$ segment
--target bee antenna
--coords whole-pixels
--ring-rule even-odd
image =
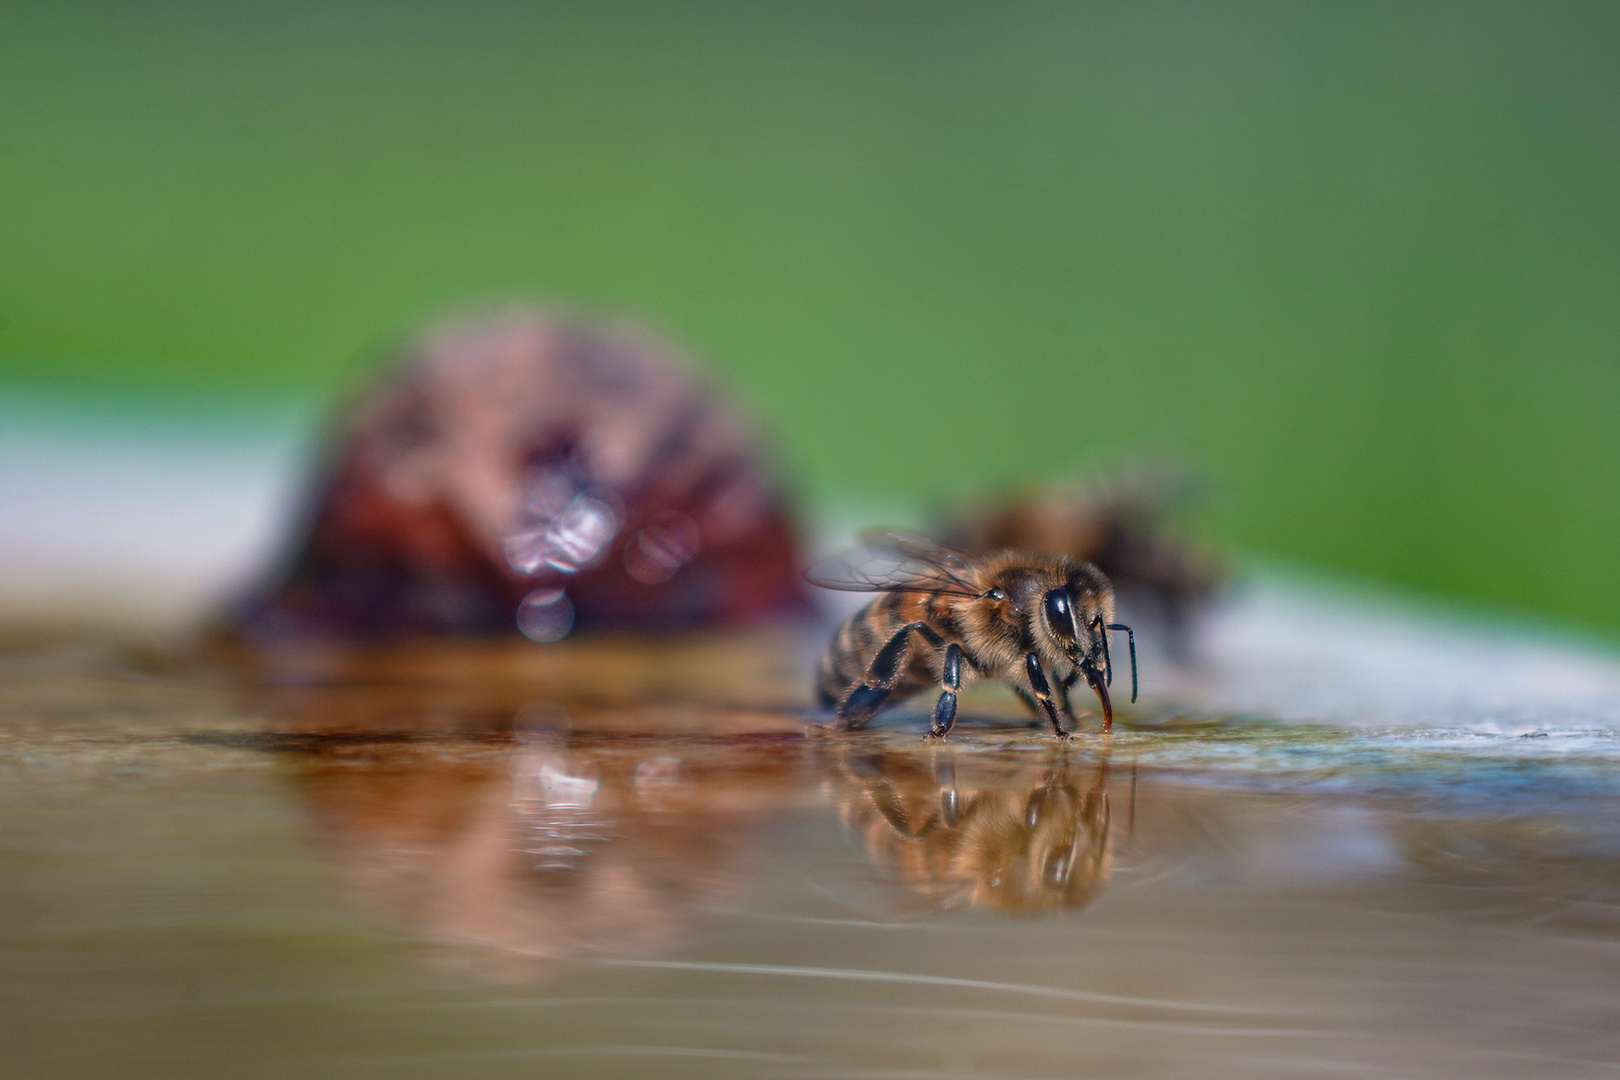
[[[1134,633],[1129,626],[1122,624],[1107,624],[1105,630],[1126,632],[1128,636],[1132,673],[1132,690],[1131,703],[1135,703],[1137,699],[1138,685],[1136,650],[1134,640]],[[1106,655],[1106,634],[1105,636],[1105,657]]]

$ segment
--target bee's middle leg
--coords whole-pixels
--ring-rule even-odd
[[[957,695],[960,689],[961,648],[954,642],[946,647],[943,669],[942,682],[943,688],[935,708],[929,736],[942,739],[946,737],[954,722],[957,706]]]

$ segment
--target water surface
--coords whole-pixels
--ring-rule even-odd
[[[1492,712],[1490,679],[1422,656],[1446,703],[1356,697],[1358,654],[1316,668],[1313,694],[1349,704],[1308,719],[1267,694],[1315,700],[1262,655],[1247,668],[1217,640],[1191,674],[1147,666],[1158,687],[1112,736],[1059,745],[992,691],[970,698],[949,744],[930,744],[904,715],[874,731],[840,736],[804,719],[803,642],[788,636],[431,645],[265,655],[69,640],[12,639],[0,661],[0,1041],[7,1075],[34,1077],[338,1076],[1061,1077],[1601,1076],[1620,1071],[1620,733],[1605,709],[1616,680],[1609,661],[1528,645],[1522,684],[1562,671],[1546,725],[1532,723],[1535,701]],[[1287,620],[1261,603],[1223,638],[1246,655]],[[1455,660],[1484,645],[1454,636]]]

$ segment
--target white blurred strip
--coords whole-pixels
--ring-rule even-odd
[[[1250,713],[1287,720],[1320,721],[1378,727],[1461,729],[1486,734],[1529,734],[1541,731],[1575,731],[1620,728],[1620,655],[1612,646],[1551,631],[1544,625],[1518,625],[1504,618],[1464,614],[1394,596],[1380,587],[1355,590],[1345,582],[1262,570],[1251,573],[1231,600],[1208,616],[1198,630],[1195,664],[1177,669],[1157,659],[1141,673],[1145,696],[1194,703],[1201,710]]]
[[[164,630],[198,621],[267,563],[302,484],[311,409],[215,410],[165,410],[11,394],[0,397],[0,618],[9,622],[132,625]]]

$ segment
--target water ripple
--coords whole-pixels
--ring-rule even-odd
[[[1091,1003],[1184,1011],[1229,1014],[1275,1013],[1276,1010],[1195,1002],[1177,1002],[1043,986],[910,973],[785,965],[621,959],[604,959],[597,962],[606,965],[680,971],[934,986],[1017,994]]]

